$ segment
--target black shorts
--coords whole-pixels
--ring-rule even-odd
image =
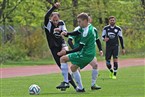
[[[113,59],[118,58],[119,48],[119,46],[108,46],[110,47],[106,47],[106,51],[105,58],[107,60],[111,60],[111,56],[113,56]]]

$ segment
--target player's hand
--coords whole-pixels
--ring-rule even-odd
[[[66,54],[66,50],[62,50],[56,54],[59,56],[67,55]]]
[[[61,32],[61,36],[67,36],[67,32]]]
[[[125,49],[122,49],[122,54],[124,55],[126,53]]]
[[[54,31],[59,32],[61,31],[60,28],[55,28]]]
[[[110,39],[106,37],[104,39],[105,43],[106,42]]]
[[[57,2],[53,5],[57,8],[61,7],[60,6],[60,3],[58,2]]]
[[[103,56],[103,51],[101,49],[100,54],[100,56]]]

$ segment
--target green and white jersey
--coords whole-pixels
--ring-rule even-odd
[[[91,24],[89,25],[85,28],[81,28],[80,27],[79,32],[81,32],[80,36],[77,36],[81,38],[80,39],[78,43],[79,45],[82,44],[84,45],[82,49],[81,50],[81,51],[68,54],[69,59],[72,64],[77,65],[81,69],[83,68],[93,60],[95,55],[96,55],[96,50],[95,46],[96,48],[95,43],[95,38],[94,38],[95,36],[93,26]]]
[[[94,39],[95,35],[94,33],[95,33],[92,25],[90,24],[85,28],[80,28],[79,30],[82,34],[81,33],[81,38],[79,44],[83,44],[84,46],[80,52],[81,55],[95,56],[96,54],[96,48],[95,43],[96,45],[95,41],[95,37]]]
[[[70,39],[74,40],[74,48],[78,47],[79,45],[80,39],[80,35],[75,35],[77,36],[69,36]],[[98,32],[96,28],[94,27],[93,26],[94,32],[95,40],[99,39],[98,34]],[[77,27],[73,30],[76,31],[82,28],[78,27],[80,26]]]

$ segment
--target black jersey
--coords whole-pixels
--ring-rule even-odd
[[[56,36],[55,32],[54,34],[54,29],[56,28],[60,28],[62,33],[62,31],[66,31],[67,30],[65,25],[64,21],[60,20],[57,26],[54,25],[50,19],[49,21],[49,18],[51,14],[55,8],[56,7],[52,7],[47,13],[45,16],[44,25],[46,35],[49,47],[51,48],[52,47],[61,47],[63,43],[64,44],[65,43],[64,39],[59,35]]]
[[[116,26],[112,27],[109,25],[108,25],[104,27],[102,34],[102,38],[104,39],[106,37],[110,39],[106,42],[106,46],[108,47],[109,46],[118,46],[119,45],[118,38],[118,37],[122,37],[122,31],[120,27]]]

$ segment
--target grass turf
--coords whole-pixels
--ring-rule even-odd
[[[133,67],[123,68],[119,69],[117,79],[115,80],[109,79],[109,72],[106,70],[100,71],[98,81],[97,79],[97,84],[101,86],[103,88],[100,90],[94,91],[90,90],[91,78],[91,71],[85,71],[81,72],[83,83],[86,90],[86,92],[84,93],[76,93],[74,89],[71,87],[64,92],[61,91],[56,89],[55,87],[60,84],[61,80],[62,82],[62,78],[61,74],[55,74],[41,75],[25,77],[8,78],[0,79],[1,80],[0,89],[1,97],[34,97],[34,95],[29,95],[28,93],[28,89],[31,84],[37,84],[41,87],[41,91],[40,95],[35,96],[38,97],[145,97],[145,75],[144,77],[145,71],[145,66],[135,66],[137,67]]]

